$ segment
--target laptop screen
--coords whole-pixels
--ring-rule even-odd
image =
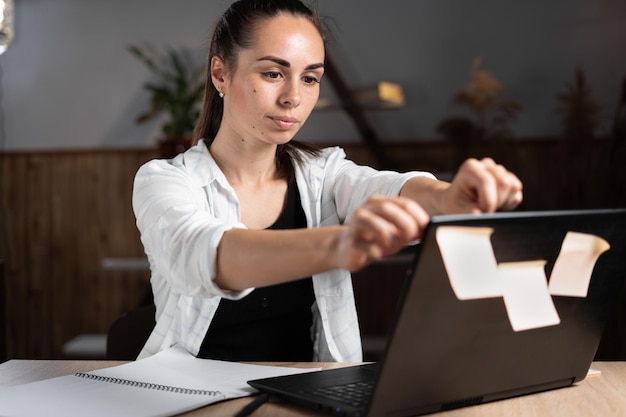
[[[415,256],[400,297],[394,321],[382,359],[376,366],[373,386],[364,409],[317,398],[303,392],[323,391],[339,379],[345,384],[350,382],[352,367],[249,382],[255,387],[322,410],[357,416],[406,416],[422,414],[567,386],[584,378],[593,359],[607,320],[615,306],[626,277],[626,209],[611,210],[520,212],[432,217],[420,244],[415,247]],[[360,367],[353,367],[355,377],[360,378],[369,373]]]
[[[395,403],[395,409],[409,411],[417,405],[432,404],[445,408],[459,402],[483,401],[570,384],[585,377],[598,345],[606,322],[626,277],[626,212],[622,210],[504,213],[475,216],[442,216],[433,218],[417,254],[388,344],[372,405]],[[586,281],[584,296],[561,282],[575,284]]]

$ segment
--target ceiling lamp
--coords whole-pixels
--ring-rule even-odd
[[[380,110],[389,109],[398,109],[403,107],[405,103],[405,99],[403,89],[401,85],[396,83],[385,81],[381,81],[374,85],[358,88],[354,90],[350,101],[355,103],[360,107],[364,109]],[[326,98],[320,98],[315,108],[317,110],[324,110],[338,108],[340,104]]]

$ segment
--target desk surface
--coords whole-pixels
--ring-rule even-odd
[[[571,387],[445,412],[431,415],[438,417],[484,417],[505,415],[510,417],[591,416],[626,416],[626,362],[597,362],[592,365],[593,369],[601,371],[600,375],[591,375],[579,383]],[[0,365],[0,388],[78,372],[85,372],[121,364],[125,362],[108,361],[29,360],[10,360]],[[251,417],[275,417],[326,416],[279,400],[272,400],[255,411]],[[242,398],[214,404],[183,415],[188,416],[223,416],[232,415],[249,402],[251,398]],[[274,365],[305,367],[320,367],[327,369],[349,365],[338,363],[274,363]]]

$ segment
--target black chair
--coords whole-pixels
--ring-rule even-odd
[[[154,304],[148,304],[139,307],[125,314],[116,320],[110,328],[107,337],[107,342],[106,357],[110,360],[135,360],[143,347],[155,325],[155,308]]]

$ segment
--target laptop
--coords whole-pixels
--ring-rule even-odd
[[[449,215],[432,217],[420,243],[414,247],[415,255],[404,284],[383,356],[379,362],[309,373],[247,381],[254,388],[315,409],[342,416],[408,416],[425,414],[569,386],[585,378],[598,347],[605,325],[614,309],[626,278],[626,209],[498,213],[477,215]]]

